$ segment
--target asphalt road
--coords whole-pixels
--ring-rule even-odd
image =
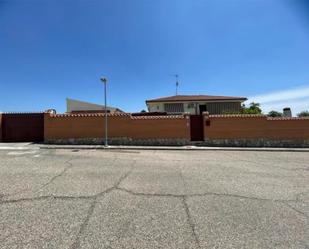
[[[23,150],[0,150],[0,248],[126,248],[130,249],[165,248],[251,248],[309,248],[309,153],[294,152],[194,151],[152,151],[54,150],[43,150],[35,149]]]

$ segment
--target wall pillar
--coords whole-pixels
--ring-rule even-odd
[[[207,133],[208,129],[207,129],[211,124],[210,118],[209,116],[209,112],[204,112],[202,113],[203,117],[203,121],[204,141],[207,139]]]

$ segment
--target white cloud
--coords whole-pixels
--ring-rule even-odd
[[[302,87],[290,89],[282,91],[274,92],[272,93],[259,95],[248,98],[250,99],[254,99],[255,102],[262,103],[274,102],[286,100],[297,99],[308,97],[309,99],[309,86],[304,86],[306,87]]]
[[[305,110],[309,110],[309,98],[301,100],[293,100],[281,102],[277,102],[264,104],[261,104],[262,109],[264,113],[268,113],[269,111],[274,110],[282,112],[283,108],[288,107],[290,107],[292,111],[293,116],[297,116],[295,115],[300,112]]]
[[[262,108],[263,112],[266,113],[272,110],[281,111],[286,107],[290,107],[294,116],[298,113],[304,110],[309,110],[309,86],[304,86],[302,87],[289,89],[287,90],[270,93],[249,97],[245,104],[248,104],[254,102],[260,103]]]

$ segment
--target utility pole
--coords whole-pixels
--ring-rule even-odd
[[[108,144],[108,136],[107,131],[108,133],[107,124],[108,126],[107,117],[108,119],[107,114],[107,81],[108,81],[106,77],[102,77],[100,80],[101,80],[102,83],[103,81],[104,87],[104,92],[105,106],[104,104],[105,112],[105,145],[107,148]]]

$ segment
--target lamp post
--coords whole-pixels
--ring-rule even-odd
[[[107,148],[108,144],[108,137],[107,130],[108,132],[107,125],[107,81],[108,81],[106,77],[103,77],[100,79],[101,81],[104,85],[104,92],[105,106],[104,104],[105,108],[105,145]]]

